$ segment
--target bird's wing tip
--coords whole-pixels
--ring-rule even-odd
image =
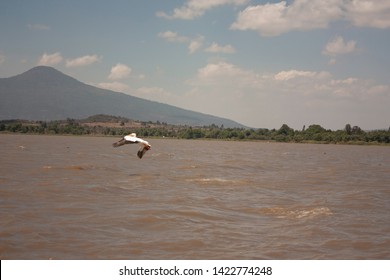
[[[138,150],[137,155],[140,159],[141,159],[146,152],[148,149],[149,151],[149,148],[145,146],[143,147],[142,148]]]

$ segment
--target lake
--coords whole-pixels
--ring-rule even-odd
[[[94,137],[15,135],[0,134],[0,255],[1,259],[390,259],[390,147],[223,141],[148,139],[153,148],[140,160],[136,155],[139,145],[128,145],[113,149],[111,144],[120,139],[113,137]]]

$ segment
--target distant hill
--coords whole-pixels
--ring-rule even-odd
[[[0,78],[0,120],[11,119],[42,120],[46,121],[70,118],[80,119],[99,114],[120,116],[135,120],[156,122],[156,121],[180,125],[200,126],[213,124],[226,127],[245,127],[240,124],[231,120],[188,110],[169,105],[147,100],[121,93],[99,88],[85,84],[51,67],[39,66],[17,76],[6,78]]]

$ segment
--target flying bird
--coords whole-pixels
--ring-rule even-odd
[[[118,147],[127,144],[133,144],[137,143],[141,146],[137,153],[137,156],[141,159],[146,152],[147,151],[150,149],[151,149],[151,145],[146,141],[136,136],[136,133],[132,133],[130,134],[125,136],[120,140],[112,144],[114,148],[115,147]]]

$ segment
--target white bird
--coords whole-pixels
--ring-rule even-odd
[[[137,143],[141,146],[138,152],[137,151],[137,156],[141,159],[146,152],[147,151],[150,149],[151,149],[151,145],[146,141],[136,136],[136,133],[132,133],[130,134],[125,136],[120,140],[112,144],[114,148],[115,147],[118,147],[127,144],[133,144]]]

